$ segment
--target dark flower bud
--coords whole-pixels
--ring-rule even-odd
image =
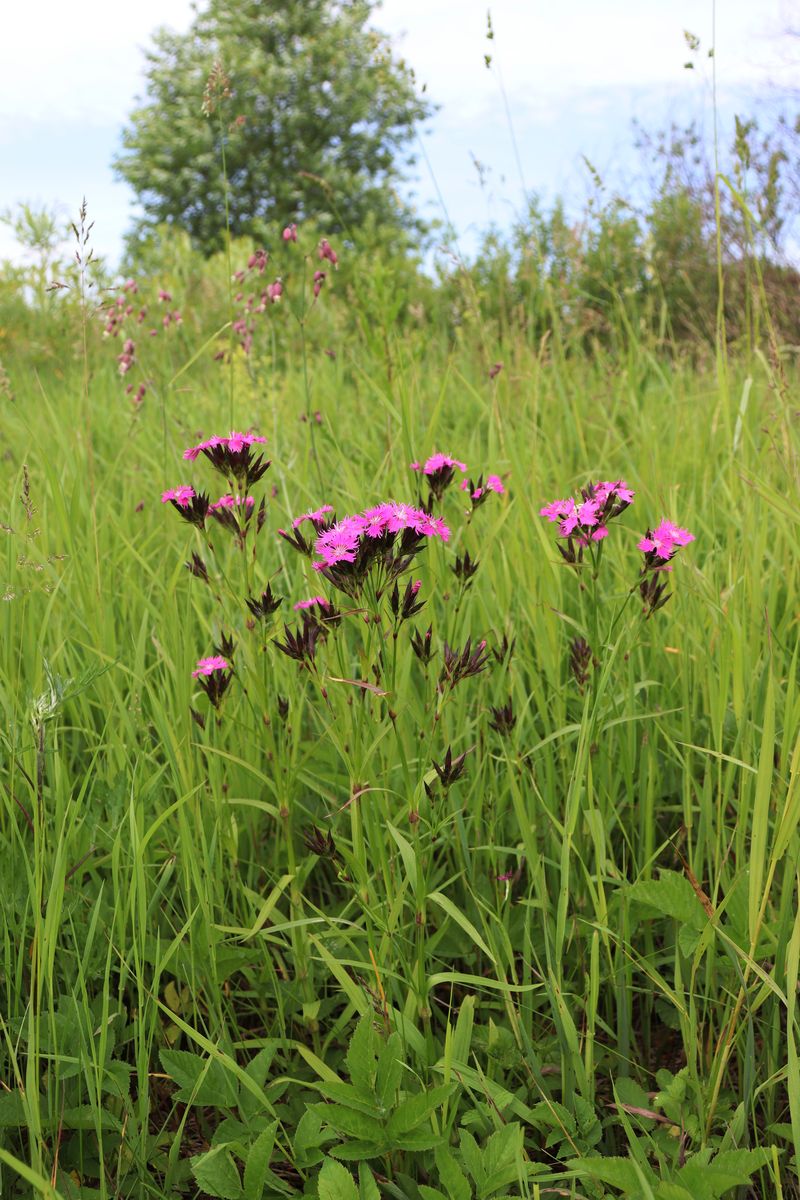
[[[479,566],[479,561],[471,559],[468,551],[465,551],[464,556],[457,556],[455,564],[450,568],[465,588],[469,586]]]
[[[489,654],[486,648],[486,640],[481,640],[473,651],[471,639],[468,639],[462,651],[451,648],[445,641],[443,650],[444,660],[439,681],[440,690],[448,683],[452,689],[460,682],[484,671],[489,663]]]
[[[569,663],[570,669],[580,689],[583,690],[589,678],[589,671],[592,661],[592,651],[585,639],[579,637],[574,639],[570,644],[570,652]]]
[[[446,790],[464,775],[465,761],[469,750],[454,758],[452,754],[452,748],[448,746],[442,765],[436,762],[432,764],[437,774],[442,788]]]
[[[245,602],[248,608],[255,618],[264,620],[274,614],[283,602],[283,597],[276,597],[273,593],[270,584],[259,598],[253,597],[247,598]]]
[[[413,632],[410,640],[413,652],[423,665],[427,666],[431,659],[433,653],[432,644],[432,626],[429,625],[427,631],[423,634],[418,631]]]
[[[335,842],[331,832],[324,833],[314,824],[303,832],[303,841],[309,851],[319,857],[334,858],[336,851]]]
[[[194,577],[201,578],[204,582],[209,583],[209,578],[207,568],[205,562],[197,553],[193,551],[190,560],[185,563],[186,567]]]
[[[513,712],[512,701],[510,697],[505,705],[497,707],[491,706],[490,709],[492,716],[489,722],[490,727],[504,737],[509,736],[516,723],[516,718]]]

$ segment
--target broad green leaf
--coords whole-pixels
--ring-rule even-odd
[[[387,1133],[392,1139],[414,1129],[425,1121],[437,1108],[441,1106],[454,1090],[455,1084],[443,1084],[433,1088],[429,1091],[418,1094],[405,1099],[393,1114],[388,1124]]]
[[[192,1171],[199,1187],[210,1196],[224,1200],[238,1200],[245,1195],[242,1188],[238,1169],[227,1147],[221,1146],[191,1159]],[[248,1195],[247,1200],[252,1200]]]
[[[346,1063],[351,1082],[357,1090],[369,1097],[373,1093],[374,1087],[379,1039],[373,1024],[374,1018],[372,1013],[365,1013],[359,1020],[349,1045],[346,1057]]]
[[[323,1156],[319,1148],[332,1138],[330,1133],[322,1130],[322,1123],[319,1113],[312,1108],[307,1108],[298,1121],[293,1140],[293,1153],[296,1164],[302,1168],[313,1166],[322,1160]]]
[[[483,1185],[485,1174],[483,1167],[481,1151],[474,1136],[467,1130],[462,1129],[460,1133],[460,1149],[466,1167],[478,1190]]]
[[[401,1038],[398,1033],[393,1033],[382,1047],[379,1055],[376,1080],[376,1088],[379,1102],[385,1109],[393,1105],[403,1074],[403,1051]]]
[[[365,1162],[360,1162],[358,1171],[359,1177],[359,1200],[381,1200],[380,1192],[372,1171]]]
[[[333,1103],[313,1105],[314,1109],[323,1121],[335,1129],[338,1133],[377,1144],[382,1144],[385,1139],[385,1130],[383,1124],[378,1120],[363,1113],[340,1104]]]
[[[671,917],[699,932],[703,932],[708,922],[708,918],[689,880],[684,876],[674,871],[663,870],[657,880],[641,880],[627,888],[628,899],[647,905],[662,914]]]
[[[160,1057],[164,1070],[180,1087],[176,1098],[186,1103],[208,1106],[227,1107],[235,1105],[237,1100],[237,1085],[220,1062],[185,1050],[161,1050]]]
[[[435,1150],[434,1157],[438,1174],[438,1181],[446,1189],[448,1200],[471,1200],[471,1189],[467,1179],[449,1148],[441,1143]]]
[[[569,1166],[580,1178],[584,1175],[620,1189],[627,1195],[640,1196],[641,1186],[639,1175],[632,1161],[626,1158],[609,1156],[603,1157],[582,1158],[570,1161]]]
[[[318,1179],[318,1190],[319,1200],[359,1200],[359,1193],[352,1175],[341,1163],[329,1158],[324,1163]]]
[[[245,1194],[248,1200],[260,1200],[268,1174],[272,1174],[269,1169],[278,1123],[274,1120],[256,1139],[250,1148],[246,1161],[243,1181]]]

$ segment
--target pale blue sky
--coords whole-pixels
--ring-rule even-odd
[[[487,0],[386,0],[376,18],[441,107],[423,139],[428,164],[421,158],[411,188],[423,212],[440,215],[439,192],[467,250],[474,246],[478,230],[492,219],[503,225],[520,206],[523,190],[502,93],[507,96],[525,186],[550,198],[561,191],[578,202],[588,188],[582,153],[611,178],[633,173],[639,164],[631,151],[631,123],[634,115],[653,127],[694,114],[708,122],[712,105],[710,62],[701,51],[695,71],[686,71],[685,29],[700,36],[704,52],[715,42],[719,111],[724,125],[759,97],[793,82],[798,54],[780,35],[785,26],[798,23],[798,0],[717,0],[715,40],[712,0],[499,0],[491,5],[495,40],[485,42]],[[142,48],[158,23],[185,30],[191,18],[190,0],[142,0],[123,8],[103,0],[83,0],[78,11],[59,0],[42,0],[4,12],[0,71],[0,211],[23,200],[57,206],[69,216],[86,194],[94,221],[96,250],[116,259],[133,208],[127,186],[114,181],[110,167],[125,117],[142,85]],[[0,258],[15,254],[8,231],[0,225]],[[482,190],[473,156],[489,171]],[[487,48],[494,55],[494,70],[486,71],[482,57]]]

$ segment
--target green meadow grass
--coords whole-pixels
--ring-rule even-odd
[[[114,349],[90,347],[87,363],[14,378],[16,400],[3,400],[0,727],[0,1177],[4,1196],[120,1197],[317,1195],[323,1200],[621,1196],[644,1199],[797,1196],[800,1104],[796,1009],[798,973],[798,500],[795,384],[761,357],[708,370],[661,359],[633,338],[623,352],[575,353],[508,340],[502,372],[490,383],[478,347],[392,331],[378,337],[368,321],[333,360],[309,347],[312,404],[323,424],[308,424],[301,358],[291,347],[280,370],[220,367],[209,352],[132,414],[115,372]],[[341,516],[388,498],[415,500],[410,462],[441,449],[504,478],[508,489],[465,520],[462,492],[445,497],[451,545],[431,545],[418,559],[425,608],[401,630],[391,675],[369,676],[380,638],[355,613],[320,652],[327,702],[311,676],[274,648],[294,601],[321,589],[347,607],[276,534],[295,514],[329,501]],[[163,488],[190,481],[214,491],[210,466],[180,461],[187,444],[233,426],[268,437],[267,516],[252,562],[217,531],[214,554],[159,496]],[[597,478],[622,478],[638,493],[604,545],[595,627],[588,588],[561,561],[540,506]],[[645,622],[635,596],[611,632],[611,616],[639,577],[638,537],[664,516],[690,527],[697,539],[676,557],[670,604]],[[225,632],[235,638],[237,673],[217,723],[190,672]],[[488,670],[457,685],[434,722],[443,640],[460,648],[469,637],[499,651]],[[601,661],[583,695],[568,671],[569,641],[578,634],[592,640]],[[248,630],[243,599],[270,584],[285,599],[273,626]],[[432,625],[435,657],[426,675],[408,648],[409,631]],[[464,775],[445,792],[434,780],[447,749],[467,755]],[[193,549],[228,579],[210,588],[184,568]],[[461,599],[451,565],[465,549],[480,565]],[[490,728],[491,709],[511,700],[516,722],[507,738]],[[334,838],[335,857],[313,854],[302,837],[313,826]],[[339,680],[371,681],[388,697]]]

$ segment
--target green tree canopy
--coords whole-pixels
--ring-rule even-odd
[[[375,0],[210,0],[184,35],[159,29],[147,54],[146,95],[123,132],[123,151],[114,162],[115,171],[132,186],[145,213],[139,228],[166,222],[187,229],[196,244],[208,252],[220,247],[226,224],[225,160],[231,233],[262,238],[271,224],[312,217],[324,229],[335,233],[371,221],[408,227],[414,216],[396,192],[416,125],[431,112],[430,104],[417,90],[412,70],[393,55],[387,38],[370,25]]]

